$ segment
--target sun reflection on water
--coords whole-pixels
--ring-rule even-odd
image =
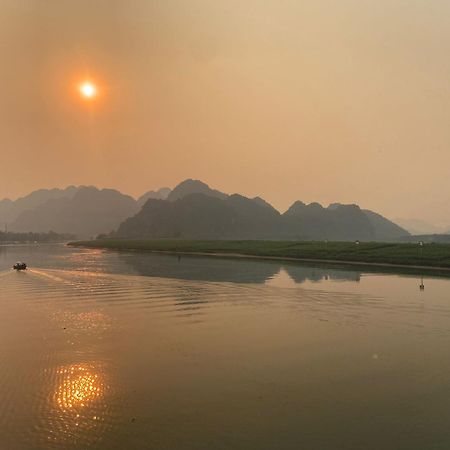
[[[56,400],[60,408],[65,411],[78,407],[82,408],[97,400],[103,395],[104,389],[104,385],[100,377],[92,372],[89,368],[81,366],[71,366],[67,368],[61,369],[57,372],[63,379],[56,392]]]
[[[107,367],[101,363],[83,363],[60,366],[54,373],[56,379],[52,389],[52,414],[46,415],[48,422],[42,424],[41,438],[45,440],[45,448],[66,449],[72,449],[87,448],[107,438],[114,425],[114,408],[111,404],[111,393],[110,378]]]

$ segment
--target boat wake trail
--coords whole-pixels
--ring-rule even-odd
[[[29,269],[28,272],[32,274],[40,276],[45,277],[53,281],[62,282],[66,282],[66,280],[52,273],[49,273],[49,271],[36,269]]]

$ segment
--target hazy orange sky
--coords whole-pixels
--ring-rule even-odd
[[[0,16],[0,112],[1,160],[0,197],[17,197],[37,188],[84,184],[116,188],[133,196],[161,186],[172,187],[184,178],[198,178],[225,192],[239,192],[249,196],[261,195],[283,211],[293,200],[356,203],[392,217],[418,218],[450,224],[450,2],[446,0],[141,0],[2,0]],[[81,101],[76,85],[88,78],[98,83],[99,95],[94,101]]]

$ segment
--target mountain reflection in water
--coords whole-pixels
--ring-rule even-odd
[[[311,281],[332,280],[359,281],[361,274],[356,271],[305,266],[289,264],[282,264],[277,261],[259,260],[254,264],[249,264],[249,260],[236,258],[223,258],[188,255],[184,255],[180,258],[175,255],[135,253],[124,253],[120,252],[119,257],[124,264],[132,268],[135,273],[146,276],[192,280],[218,282],[251,283],[263,283],[274,278],[283,268],[296,283],[302,283],[307,280]]]

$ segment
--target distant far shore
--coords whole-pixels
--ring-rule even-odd
[[[0,231],[0,246],[11,245],[24,245],[48,243],[62,243],[67,242],[74,239],[75,235],[65,233],[67,234],[56,233],[52,231],[48,232],[16,232]]]
[[[375,242],[340,242],[306,241],[218,240],[172,240],[168,239],[152,240],[100,239],[98,240],[69,242],[68,246],[90,248],[176,254],[183,255],[193,255],[240,258],[250,258],[336,264],[357,265],[392,268],[400,268],[450,271],[450,244],[385,243]]]

